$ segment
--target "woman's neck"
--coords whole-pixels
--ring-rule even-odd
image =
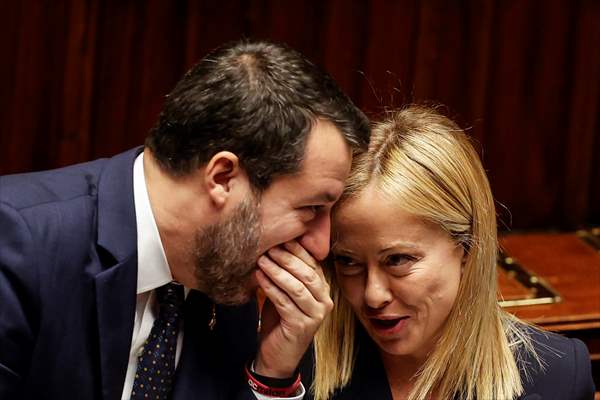
[[[384,368],[385,369],[393,400],[407,399],[412,389],[415,382],[415,376],[425,361],[423,360],[412,357],[391,355],[381,351],[381,357]]]

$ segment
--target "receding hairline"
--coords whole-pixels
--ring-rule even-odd
[[[252,87],[258,84],[257,74],[257,70],[259,62],[255,54],[250,52],[246,52],[236,57],[236,60],[239,66],[244,69],[247,75],[249,83]]]

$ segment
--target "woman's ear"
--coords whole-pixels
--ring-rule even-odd
[[[467,246],[463,245],[461,247],[463,248],[461,262],[461,277],[463,275],[466,263],[468,259],[469,249]]]
[[[467,244],[463,243],[460,246],[462,254],[461,258],[460,259],[460,275],[462,278],[463,272],[465,272],[465,265],[467,265],[467,261],[469,258],[469,247]]]
[[[223,207],[231,196],[232,190],[240,179],[247,180],[246,174],[242,171],[239,159],[235,154],[228,151],[222,151],[215,154],[206,165],[204,172],[204,176],[205,186],[209,197],[214,205],[219,208]]]

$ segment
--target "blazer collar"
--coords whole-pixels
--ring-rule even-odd
[[[122,261],[136,252],[137,240],[135,210],[133,192],[133,164],[138,154],[143,151],[143,147],[139,147],[115,156],[109,160],[99,180],[98,187],[98,244],[112,254],[117,261]]]
[[[100,368],[102,387],[102,392],[104,399],[115,399],[121,397],[128,364],[135,314],[136,292],[137,257],[135,255],[97,274],[95,278],[95,284],[99,346]]]
[[[98,207],[97,224],[99,255],[104,265],[102,270],[95,275],[95,284],[98,332],[100,352],[100,370],[102,385],[102,394],[105,399],[113,399],[121,397],[129,356],[135,313],[137,274],[137,238],[133,188],[133,164],[136,157],[144,148],[140,147],[115,156],[109,160],[98,182]]]

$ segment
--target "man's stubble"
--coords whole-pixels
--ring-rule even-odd
[[[236,305],[247,303],[253,295],[255,288],[251,285],[252,277],[256,267],[256,261],[258,257],[258,248],[261,235],[257,200],[253,197],[243,201],[232,213],[231,217],[227,220],[213,225],[199,231],[196,236],[195,257],[196,266],[195,272],[199,289],[217,304]]]

